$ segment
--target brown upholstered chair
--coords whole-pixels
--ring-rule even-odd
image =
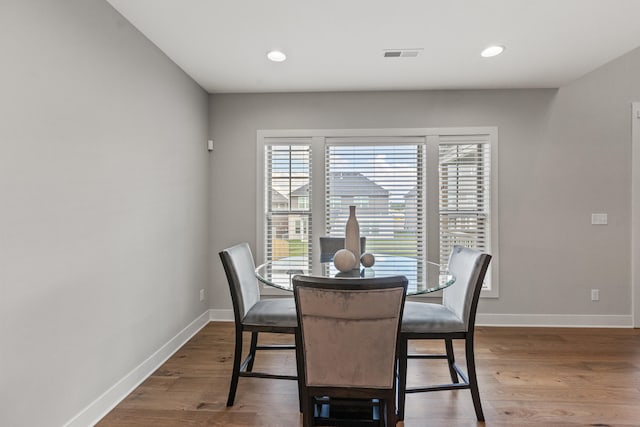
[[[297,321],[295,305],[293,298],[288,298],[261,300],[259,288],[255,273],[255,266],[250,248],[247,243],[242,243],[226,249],[219,253],[229,284],[234,311],[235,325],[235,345],[233,369],[228,398],[226,406],[233,406],[239,377],[250,377],[297,380],[297,376],[253,372],[253,366],[257,350],[295,350],[295,345],[257,345],[259,332],[294,334],[297,328]],[[243,331],[251,332],[251,343],[247,357],[242,362]]]
[[[460,246],[455,246],[450,256],[448,269],[456,278],[455,284],[443,290],[443,304],[438,304],[415,302],[406,302],[403,316],[400,342],[398,416],[400,420],[404,419],[404,410],[406,393],[412,393],[462,389],[470,389],[477,419],[484,422],[476,374],[474,351],[474,325],[479,297],[486,272],[491,259],[490,255],[471,249]],[[432,385],[433,386],[407,388],[407,359],[447,359],[452,384]],[[446,354],[408,354],[408,340],[436,339],[445,341]],[[454,339],[463,339],[465,343],[465,350],[468,378],[456,363],[452,344]]]
[[[400,325],[408,281],[404,276],[364,279],[346,279],[304,276],[294,276],[293,281],[299,328],[296,338],[302,399],[303,425],[307,427],[314,425],[314,412],[321,409],[317,399],[329,398],[329,411],[333,411],[332,399],[356,399],[367,400],[370,404],[378,398],[380,406],[380,420],[384,420],[386,426],[396,426],[396,375],[397,347]],[[328,414],[328,420],[334,424],[333,415]],[[360,426],[366,420],[352,421]],[[340,423],[331,425],[356,425]]]

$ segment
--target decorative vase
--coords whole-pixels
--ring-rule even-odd
[[[345,248],[351,252],[352,252],[354,256],[357,261],[353,267],[354,269],[359,268],[360,252],[360,231],[358,222],[356,216],[356,206],[351,205],[353,206],[349,206],[350,212],[349,218],[346,223],[345,232]]]

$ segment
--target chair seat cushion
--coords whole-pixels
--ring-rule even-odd
[[[267,299],[258,301],[247,313],[242,322],[244,325],[253,326],[297,327],[297,317],[295,303],[293,298],[279,298],[277,299]]]
[[[465,332],[466,328],[464,322],[453,313],[441,304],[425,303],[410,301],[405,302],[401,331],[402,333],[440,333]]]

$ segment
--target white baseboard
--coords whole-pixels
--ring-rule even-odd
[[[476,317],[476,325],[483,326],[509,326],[532,327],[567,327],[622,328],[629,328],[633,327],[633,320],[631,315],[579,315],[547,314],[484,314],[478,313]]]
[[[131,371],[64,425],[64,427],[82,427],[93,426],[101,419],[167,360],[210,321],[211,311],[207,310],[138,366]]]
[[[232,309],[210,309],[209,311],[210,315],[209,320],[212,321],[223,321],[234,322],[234,313]]]

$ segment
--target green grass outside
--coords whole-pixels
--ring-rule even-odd
[[[402,232],[397,234],[393,240],[382,238],[377,238],[373,236],[367,236],[366,251],[383,255],[389,255],[413,257],[417,257],[417,251],[410,248],[415,248],[417,244],[417,240],[414,233],[406,233]],[[309,252],[309,242],[297,239],[291,239],[286,242],[288,242],[288,256],[308,256]],[[393,241],[396,245],[402,241],[402,245],[408,249],[398,248],[392,248],[388,245]]]
[[[289,246],[289,256],[293,257],[294,256],[308,256],[309,250],[309,245],[307,241],[296,239],[288,240]]]

